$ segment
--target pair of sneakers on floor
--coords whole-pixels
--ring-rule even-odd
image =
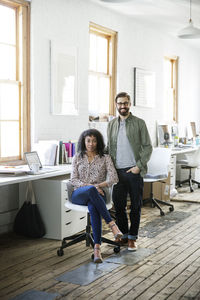
[[[137,245],[136,240],[134,240],[126,238],[120,238],[122,239],[117,238],[114,240],[118,243],[119,243],[120,246],[124,246],[128,245],[128,251],[136,251],[137,249]]]

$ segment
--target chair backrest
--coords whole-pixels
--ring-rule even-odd
[[[185,157],[187,162],[187,166],[193,167],[197,167],[200,166],[200,148],[199,146],[195,152],[191,152],[190,154],[190,152],[185,154]]]
[[[147,173],[145,176],[145,178],[167,178],[168,176],[168,169],[170,162],[171,152],[171,148],[157,147],[155,148],[154,148],[150,159],[148,163],[147,164],[147,169],[148,167]]]
[[[66,182],[67,187],[68,199],[71,203],[72,202],[71,199],[72,193],[74,189],[72,183],[69,181]]]

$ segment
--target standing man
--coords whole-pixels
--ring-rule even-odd
[[[108,151],[112,158],[118,173],[119,181],[114,187],[113,192],[113,200],[116,212],[116,220],[120,230],[123,234],[121,241],[117,241],[122,245],[128,243],[128,251],[136,251],[137,247],[136,240],[138,237],[139,226],[140,224],[141,208],[143,193],[143,177],[147,171],[147,162],[149,161],[152,151],[151,141],[145,122],[141,119],[135,116],[129,111],[131,104],[130,97],[126,92],[121,92],[116,96],[115,101],[116,106],[119,116],[108,123]],[[130,228],[128,225],[128,220],[126,208],[127,208],[127,196],[129,192],[131,202],[130,213]]]

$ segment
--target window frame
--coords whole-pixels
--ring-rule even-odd
[[[178,123],[178,56],[165,56],[164,59],[169,61],[171,65],[171,87],[173,90],[173,121],[177,123]]]
[[[115,103],[114,98],[115,100],[116,90],[116,81],[117,61],[117,32],[97,24],[90,22],[89,27],[89,33],[92,33],[96,35],[101,36],[107,39],[108,46],[107,61],[107,73],[98,72],[89,70],[89,74],[103,77],[108,78],[110,78],[110,83],[109,104],[109,115],[111,115],[115,116],[116,114]]]
[[[0,5],[2,5],[15,9],[16,13],[16,73],[16,77],[15,81],[19,83],[19,146],[19,151],[20,149],[19,157],[8,157],[0,158],[0,164],[18,165],[24,163],[23,153],[30,150],[30,3],[26,1],[22,0],[0,0]],[[22,77],[19,82],[19,64],[20,60],[19,45],[19,18],[21,14],[22,20],[22,34],[21,32],[22,40],[22,49],[23,55],[21,55],[22,61],[21,63],[22,67]]]

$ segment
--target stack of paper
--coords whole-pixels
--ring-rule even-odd
[[[5,174],[16,175],[25,174],[28,170],[27,166],[0,166],[0,174]]]
[[[58,141],[50,140],[42,140],[37,143],[33,145],[33,151],[37,151],[41,161],[42,165],[47,165],[51,166],[59,164],[58,163],[58,147],[59,143]]]

